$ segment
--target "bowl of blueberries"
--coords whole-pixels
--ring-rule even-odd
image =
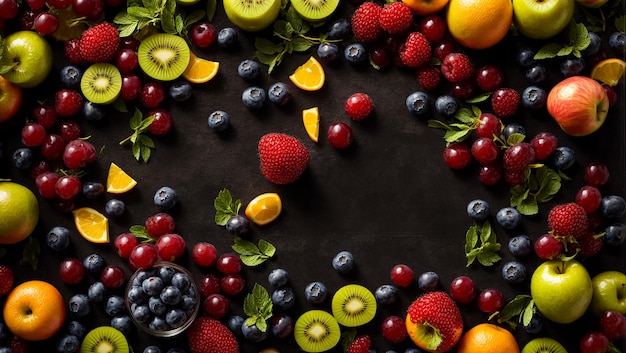
[[[188,270],[177,264],[165,261],[160,261],[150,268],[137,270],[129,279],[125,295],[126,306],[132,320],[142,330],[156,337],[173,337],[185,331],[193,322],[199,312],[200,304],[200,296],[193,278]]]

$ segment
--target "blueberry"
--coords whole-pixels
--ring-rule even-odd
[[[295,303],[295,297],[292,288],[288,287],[282,287],[273,291],[272,296],[272,301],[274,305],[279,309],[286,310],[292,307]]]
[[[160,293],[164,286],[163,282],[161,278],[156,276],[152,276],[147,278],[143,281],[141,285],[143,290],[148,296],[152,296],[157,295]]]
[[[524,126],[520,124],[516,123],[510,123],[506,125],[505,125],[502,131],[502,134],[505,140],[508,140],[513,134],[526,135],[526,130]]]
[[[68,305],[68,310],[76,316],[81,317],[88,315],[91,311],[89,299],[86,295],[82,294],[76,294],[69,298]]]
[[[597,33],[593,32],[588,32],[588,37],[590,40],[590,44],[586,47],[588,48],[584,49],[583,54],[587,56],[590,56],[595,54],[600,50],[602,42],[601,38]]]
[[[472,219],[478,221],[482,221],[486,220],[489,216],[491,211],[490,210],[490,206],[488,202],[484,200],[480,199],[476,199],[469,202],[467,206],[467,215]]]
[[[508,282],[513,283],[519,283],[525,280],[527,273],[526,267],[521,263],[517,261],[509,261],[504,264],[501,270],[503,278]]]
[[[153,316],[152,312],[150,310],[147,305],[138,305],[132,310],[132,314],[133,318],[139,322],[143,323],[147,323],[151,321]]]
[[[109,316],[114,317],[119,315],[125,313],[125,302],[123,298],[117,295],[112,295],[107,299],[105,307],[105,311]]]
[[[185,310],[186,312],[190,313],[195,309],[197,301],[195,297],[196,296],[187,295],[183,295],[181,300],[182,304],[181,305],[181,309]]]
[[[187,320],[188,316],[187,315],[183,310],[177,309],[170,309],[165,315],[165,320],[168,325],[173,328],[177,328],[183,326]]]
[[[166,286],[161,292],[159,296],[162,302],[168,305],[176,305],[181,301],[182,295],[181,291],[177,287],[171,286]]]
[[[252,80],[256,79],[260,76],[261,72],[261,66],[259,62],[254,60],[249,60],[247,59],[240,62],[237,69],[239,76],[246,80]]]
[[[82,115],[86,120],[93,121],[100,121],[106,117],[106,109],[104,105],[97,104],[89,101],[85,101],[81,108]]]
[[[387,284],[383,284],[376,289],[374,293],[376,301],[380,304],[384,305],[388,305],[393,303],[397,300],[398,294],[398,290],[395,285]]]
[[[337,59],[339,52],[339,46],[335,43],[321,43],[317,48],[317,55],[321,61],[326,62],[331,62]]]
[[[12,349],[8,347],[0,347],[0,353],[13,353]]]
[[[86,333],[86,329],[84,325],[79,321],[75,320],[71,320],[67,325],[67,332],[72,335],[79,337],[77,338],[82,338],[85,334]]]
[[[324,283],[317,281],[313,281],[308,284],[305,288],[305,297],[308,302],[315,304],[319,304],[325,301],[328,296],[328,291]]]
[[[566,146],[558,146],[553,155],[553,159],[555,166],[559,169],[564,170],[572,167],[575,161],[575,152],[570,148]]]
[[[121,315],[112,318],[110,324],[113,327],[117,329],[126,335],[131,334],[133,325],[132,321],[128,315]]]
[[[168,350],[167,353],[186,353],[183,349],[179,348],[172,348]]]
[[[431,292],[439,289],[441,285],[440,277],[436,272],[430,271],[426,271],[419,275],[417,280],[418,288],[424,292]]]
[[[422,353],[422,351],[417,348],[408,348],[403,352],[406,353]]]
[[[181,80],[176,82],[175,82],[170,86],[168,91],[170,96],[174,101],[178,102],[182,102],[186,101],[191,98],[193,89],[192,88],[191,83]]]
[[[533,49],[526,47],[519,49],[516,59],[518,64],[523,67],[529,67],[535,63],[536,61],[534,57],[536,53]]]
[[[158,275],[162,280],[164,284],[165,285],[170,284],[172,279],[177,270],[170,266],[162,266],[158,269],[157,273]]]
[[[345,39],[351,34],[352,30],[350,21],[346,18],[340,17],[331,22],[328,29],[328,39]]]
[[[155,315],[160,316],[164,315],[168,308],[166,304],[157,296],[153,296],[148,299],[148,306],[151,312]]]
[[[272,317],[270,323],[271,328],[271,332],[273,336],[278,338],[283,339],[290,337],[293,333],[294,323],[293,319],[289,315],[283,314],[277,314]]]
[[[122,216],[124,214],[125,210],[125,203],[122,201],[118,199],[111,199],[106,202],[105,207],[105,213],[111,218],[118,218]]]
[[[216,110],[211,113],[208,118],[208,126],[215,131],[219,132],[224,131],[230,126],[230,119],[229,114],[225,112],[220,110]]]
[[[368,56],[365,47],[360,43],[351,43],[346,46],[344,50],[344,56],[347,61],[352,64],[358,64],[366,61]]]
[[[248,325],[244,322],[241,327],[242,335],[247,339],[252,342],[260,342],[267,338],[268,332],[268,330],[262,331],[254,324],[252,325]]]
[[[23,147],[15,150],[12,156],[12,162],[14,167],[21,170],[25,170],[30,168],[32,164],[33,160],[33,153],[29,148]]]
[[[284,105],[288,103],[291,99],[291,94],[288,87],[285,83],[281,82],[276,82],[272,84],[268,90],[268,95],[270,102],[279,105]]]
[[[132,285],[136,285],[141,286],[144,280],[151,276],[158,275],[155,269],[151,268],[149,269],[139,270],[136,274],[132,282]]]
[[[63,67],[60,71],[60,80],[63,85],[67,88],[72,89],[76,89],[80,87],[80,84],[83,73],[81,69],[73,65],[68,65]]]
[[[83,184],[82,191],[83,195],[88,199],[93,199],[97,198],[102,195],[103,195],[104,191],[104,186],[101,182],[95,181],[88,181]]]
[[[96,253],[95,253],[88,255],[83,261],[83,265],[88,272],[92,274],[99,274],[106,265],[105,259],[100,255]]]
[[[70,243],[70,230],[62,226],[56,226],[49,231],[46,236],[46,242],[49,247],[53,250],[60,251],[67,249]]]
[[[152,320],[148,323],[148,327],[153,330],[158,331],[165,331],[169,329],[170,328],[166,321],[162,318],[158,316],[156,316],[152,318]]]
[[[237,337],[239,337],[242,335],[241,328],[245,321],[246,320],[242,317],[238,315],[234,315],[229,317],[228,317],[226,321],[225,322],[226,327]]]
[[[560,71],[565,77],[569,77],[578,75],[582,72],[585,67],[585,62],[583,58],[572,57],[574,58],[568,58],[562,61],[559,67]]]
[[[172,278],[171,284],[176,287],[180,289],[182,293],[185,293],[190,290],[191,281],[189,277],[185,274],[180,272],[177,272]]]
[[[139,304],[143,304],[147,297],[141,286],[133,285],[128,289],[127,294],[127,299],[128,299],[130,303]]]
[[[536,334],[540,332],[542,330],[543,326],[543,321],[544,321],[543,317],[540,312],[536,311],[535,311],[529,323],[523,326],[523,328],[527,333],[532,334]]]
[[[547,77],[547,71],[544,65],[540,64],[535,64],[530,67],[526,70],[525,77],[527,81],[531,84],[535,84],[540,83],[545,81]]]
[[[626,202],[624,198],[618,195],[606,195],[602,197],[600,207],[600,211],[603,217],[608,218],[622,218],[626,212]]]
[[[2,322],[0,322],[0,343],[4,342],[7,338],[10,332],[7,326]]]
[[[253,110],[259,110],[265,106],[267,95],[266,90],[260,87],[253,86],[245,89],[242,93],[241,99],[243,103],[248,109]]]
[[[522,218],[520,212],[516,209],[512,207],[504,207],[499,210],[496,215],[496,219],[499,224],[506,229],[513,229],[520,225]]]
[[[532,109],[539,109],[544,107],[546,103],[547,97],[547,92],[542,87],[532,85],[525,88],[522,93],[522,105],[527,108]]]
[[[605,229],[605,233],[604,240],[607,245],[611,246],[615,246],[615,247],[623,245],[626,239],[626,226],[622,223],[609,224]]]
[[[250,221],[246,216],[242,215],[234,215],[227,220],[226,226],[226,230],[233,234],[244,234],[248,232],[250,228]]]
[[[106,297],[106,288],[102,282],[98,281],[96,281],[89,286],[87,293],[87,295],[90,301],[94,303],[100,303],[104,301]]]
[[[446,94],[447,95],[442,95],[436,98],[435,103],[435,110],[440,114],[446,116],[452,116],[457,112],[459,108],[459,104],[458,100],[454,97]]]
[[[64,334],[57,339],[56,347],[56,351],[60,353],[73,353],[77,351],[81,344],[79,337],[69,334]]]
[[[285,269],[279,268],[275,269],[274,269],[269,273],[268,277],[268,281],[273,287],[278,288],[285,286],[287,284],[289,277],[288,278],[288,273]]]
[[[348,251],[341,251],[335,255],[332,260],[332,267],[338,272],[342,274],[346,274],[352,271],[354,267],[354,259],[352,253]]]
[[[217,43],[219,47],[227,49],[231,49],[237,46],[238,41],[238,37],[237,33],[235,29],[231,27],[226,27],[221,29],[218,33],[217,38]]]
[[[618,55],[623,57],[626,53],[626,34],[622,32],[617,31],[610,34],[608,40],[609,47]]]
[[[530,254],[533,249],[530,239],[527,235],[520,235],[513,237],[509,240],[508,244],[508,248],[511,253],[515,256],[522,257]]]
[[[144,348],[143,353],[162,353],[161,349],[159,347],[152,345],[151,345]]]
[[[432,100],[431,96],[425,92],[421,91],[416,91],[407,96],[405,103],[407,108],[409,112],[417,116],[423,116],[431,110]]]
[[[176,191],[169,187],[165,186],[160,188],[155,192],[153,200],[156,206],[165,209],[170,209],[174,207],[178,201]]]

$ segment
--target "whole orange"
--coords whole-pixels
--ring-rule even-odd
[[[462,45],[471,49],[484,49],[492,46],[498,43],[505,37],[511,26],[513,15],[512,0],[450,0],[448,5],[447,14],[447,23],[449,32],[454,39]]]
[[[6,298],[3,311],[4,322],[10,330],[15,335],[29,341],[37,341],[47,339],[51,337],[59,331],[63,324],[66,316],[66,307],[61,293],[51,284],[47,282],[39,280],[32,280],[23,283],[15,287]]]
[[[449,0],[402,0],[403,3],[412,9],[413,13],[419,16],[424,16],[428,15],[433,14],[441,10],[448,4]]]
[[[501,327],[488,323],[482,323],[473,327],[462,336],[457,346],[456,353],[482,353],[486,352],[493,353],[519,353],[520,351],[518,344],[510,331]]]

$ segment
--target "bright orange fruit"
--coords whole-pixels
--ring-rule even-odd
[[[495,353],[519,353],[520,351],[518,344],[511,332],[504,328],[488,323],[483,323],[475,326],[466,332],[461,338],[457,346],[457,353],[482,353],[486,352]]]
[[[493,46],[499,42],[505,37],[509,30],[512,22],[513,14],[512,2],[509,0],[449,0],[446,18],[449,32],[455,40],[465,47],[472,49],[484,49]]]
[[[259,195],[249,202],[245,210],[245,215],[253,222],[258,225],[265,225],[275,220],[280,214],[282,210],[282,202],[278,194],[274,193],[266,193]]]
[[[433,14],[441,10],[448,4],[449,0],[402,0],[403,3],[412,9],[413,13],[419,16],[424,16],[428,15]]]
[[[307,133],[310,139],[315,142],[318,142],[319,134],[319,112],[318,107],[312,107],[302,111],[302,117],[304,126]]]
[[[109,169],[106,184],[107,192],[115,194],[120,194],[128,191],[132,189],[138,182],[130,176],[117,165],[115,163],[111,163]]]
[[[321,64],[312,56],[304,63],[304,64],[297,68],[293,74],[289,76],[290,80],[299,88],[308,91],[313,91],[318,90],[323,87],[325,80],[325,73]]]
[[[219,67],[219,62],[212,61],[201,58],[190,52],[190,60],[188,65],[186,69],[182,75],[187,81],[194,83],[204,83],[210,81],[217,74]]]
[[[109,239],[108,218],[93,208],[87,207],[82,207],[73,211],[73,213],[75,224],[79,233],[87,240],[94,243],[108,243]]]
[[[603,84],[611,86],[616,86],[624,75],[626,68],[626,62],[620,59],[616,58],[610,58],[601,61],[594,66],[591,72],[590,77],[598,81]]]

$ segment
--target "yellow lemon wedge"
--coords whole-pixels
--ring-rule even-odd
[[[313,108],[306,109],[302,111],[302,118],[305,129],[310,139],[315,142],[318,142],[319,132],[319,112],[318,107],[311,107]]]
[[[304,64],[297,68],[293,74],[289,76],[289,79],[300,89],[308,91],[316,91],[323,87],[325,80],[325,74],[322,66],[312,55]]]
[[[209,81],[215,77],[218,71],[219,67],[219,62],[213,61],[198,57],[194,53],[190,52],[190,60],[188,65],[186,69],[182,75],[186,80],[192,83],[205,83]]]
[[[611,86],[616,86],[624,75],[626,68],[626,62],[620,59],[616,58],[610,58],[601,61],[594,66],[590,74],[590,77],[604,84]]]
[[[245,209],[245,215],[253,222],[258,225],[265,225],[275,220],[280,214],[282,210],[282,201],[277,193],[265,193],[260,195],[259,195],[249,202]]]
[[[87,207],[82,207],[73,211],[74,221],[79,234],[89,241],[95,243],[108,243],[109,239],[108,218],[93,208]]]
[[[130,176],[117,165],[115,163],[111,163],[109,169],[106,184],[107,192],[114,194],[119,194],[124,193],[132,189],[138,182]]]

